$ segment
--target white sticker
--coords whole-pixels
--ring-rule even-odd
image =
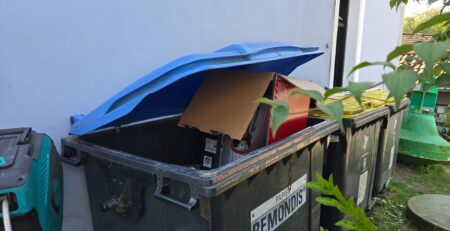
[[[368,171],[365,171],[364,173],[360,175],[359,183],[358,196],[357,201],[357,205],[359,206],[361,202],[365,199],[366,193],[367,184],[368,176]]]
[[[362,160],[362,169],[364,172],[367,168],[367,161],[369,153],[367,153],[369,152],[365,153],[361,156]]]
[[[251,231],[270,231],[274,230],[285,221],[301,207],[306,201],[306,189],[307,173],[305,175],[293,183],[290,188],[286,188],[256,208],[252,210],[250,215],[251,221]]]
[[[207,152],[211,153],[216,154],[217,150],[217,143],[218,141],[214,139],[209,138],[205,138],[205,146],[204,150]]]
[[[367,159],[365,156],[363,159],[363,168],[364,170],[367,169]]]
[[[364,134],[363,148],[365,152],[366,151],[367,146],[369,139],[369,137],[365,135]]]
[[[203,162],[203,166],[209,168],[213,167],[212,166],[212,157],[205,155],[204,154]]]
[[[393,134],[392,137],[392,141],[395,145],[396,137],[396,131],[395,130],[391,133]]]
[[[393,145],[391,149],[390,156],[389,169],[391,169],[393,165],[395,152],[395,145]]]
[[[335,135],[331,135],[331,142],[339,142],[339,136]]]

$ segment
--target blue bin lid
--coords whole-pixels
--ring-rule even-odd
[[[87,115],[74,115],[71,119],[72,123],[71,134],[78,135],[83,135],[98,129],[120,126],[154,118],[178,114],[184,112],[199,86],[206,71],[216,69],[232,68],[253,71],[277,72],[284,75],[288,75],[299,66],[323,54],[318,47],[301,47],[290,44],[269,42],[271,43],[247,43],[230,45],[211,53],[190,55],[179,58],[147,74],[116,94]]]

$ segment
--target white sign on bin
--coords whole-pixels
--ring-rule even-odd
[[[288,187],[283,190],[256,208],[251,211],[251,231],[270,231],[274,230],[296,212],[306,201],[306,190],[307,174],[306,174],[293,183],[290,188]]]

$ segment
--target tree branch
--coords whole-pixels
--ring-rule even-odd
[[[447,6],[450,6],[450,0],[443,0],[443,5],[440,11],[441,15],[442,14]]]

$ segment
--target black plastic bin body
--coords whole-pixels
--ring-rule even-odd
[[[400,130],[405,110],[407,110],[410,100],[404,100],[397,111],[394,106],[389,106],[389,114],[383,124],[381,128],[378,150],[376,169],[374,183],[373,195],[376,196],[383,192],[387,187],[394,172],[397,156],[400,133]]]
[[[178,118],[170,119],[101,132],[79,137],[73,136],[62,140],[64,155],[77,159],[84,165],[90,201],[91,212],[95,230],[196,230],[233,230],[319,230],[320,220],[320,206],[315,200],[316,195],[307,189],[304,182],[314,180],[314,173],[322,171],[324,153],[331,133],[339,130],[335,121],[323,121],[307,128],[302,131],[269,146],[257,150],[234,162],[213,170],[199,170],[191,167],[200,165],[200,156],[193,155],[201,145],[201,132],[177,127]],[[160,155],[151,155],[152,151],[157,151]],[[192,140],[182,141],[188,136]],[[179,144],[173,146],[171,142]]]
[[[341,132],[336,132],[332,134],[330,143],[327,150],[323,172],[324,177],[327,178],[332,174],[335,182],[338,186],[346,198],[353,197],[355,203],[364,211],[368,209],[371,201],[377,153],[378,139],[380,133],[380,129],[389,111],[383,107],[367,113],[362,114],[350,119],[344,119],[344,123],[345,135]],[[344,218],[344,215],[336,209],[328,206],[322,206],[321,215],[321,225],[330,230],[341,230],[333,224]]]

